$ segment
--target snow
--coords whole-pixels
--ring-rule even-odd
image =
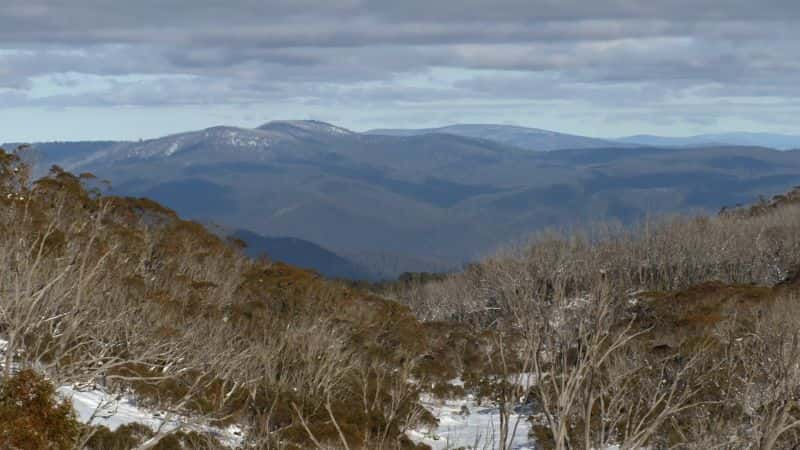
[[[234,448],[242,444],[243,431],[237,425],[231,425],[223,429],[199,423],[192,418],[149,409],[138,405],[134,398],[128,395],[111,395],[96,387],[89,389],[82,389],[71,386],[61,386],[57,390],[60,396],[71,401],[76,412],[78,419],[83,423],[94,425],[102,425],[113,431],[121,426],[133,423],[138,423],[146,426],[155,431],[160,429],[167,432],[174,431],[180,428],[189,431],[193,431],[211,434],[223,444],[229,447]]]
[[[240,148],[266,148],[271,146],[275,141],[286,137],[282,136],[276,136],[272,134],[249,130],[245,130],[230,128],[215,128],[205,131],[205,138],[214,138],[219,140],[224,144],[231,147]]]
[[[86,390],[79,390],[73,387],[63,386],[58,389],[58,393],[64,398],[71,400],[80,422],[105,426],[113,431],[124,424],[139,423],[145,425],[154,430],[158,429],[164,421],[160,414],[151,413],[137,406],[135,401],[130,398],[110,396],[98,389]],[[176,429],[180,424],[173,421],[164,426],[169,429]]]
[[[192,148],[247,152],[259,154],[272,154],[281,143],[296,141],[299,137],[290,130],[265,127],[250,129],[227,126],[217,126],[198,131],[187,132],[138,142],[122,143],[104,151],[96,153],[74,164],[69,168],[73,168],[104,160],[108,161],[170,157]],[[308,134],[336,136],[355,135],[352,131],[323,122],[313,121],[276,121],[269,124],[287,125]]]
[[[470,393],[464,397],[450,400],[436,400],[429,396],[423,396],[422,403],[439,421],[439,426],[433,429],[421,429],[411,430],[407,434],[414,442],[427,444],[434,450],[449,450],[463,447],[476,450],[493,449],[498,447],[500,417],[498,409],[486,404],[480,406]],[[528,436],[531,427],[526,415],[523,411],[521,414],[513,414],[510,418],[511,428],[519,420],[516,431],[513,436],[510,449],[519,450],[533,450],[535,445]]]
[[[133,423],[138,423],[146,426],[155,432],[159,430],[169,432],[179,429],[211,434],[222,444],[231,448],[239,447],[243,442],[243,431],[238,425],[231,425],[223,429],[207,425],[193,418],[154,410],[138,405],[134,397],[129,394],[120,394],[114,395],[107,393],[100,387],[94,385],[89,388],[74,386],[61,386],[56,389],[57,394],[62,398],[71,402],[75,411],[78,420],[85,424],[104,426],[113,431],[121,426]],[[3,360],[9,344],[6,339],[0,338],[0,369],[4,366]]]
[[[166,156],[170,156],[176,152],[179,148],[180,142],[180,140],[177,140],[177,141],[171,144],[165,153]]]
[[[422,397],[422,405],[439,420],[439,426],[432,429],[418,429],[407,431],[407,435],[413,442],[427,444],[434,450],[453,450],[461,448],[472,450],[492,450],[501,447],[499,441],[499,411],[490,405],[479,406],[473,395],[469,394],[464,397],[448,400],[437,400],[427,395]],[[532,412],[524,409],[518,409],[519,414],[511,414],[510,423],[513,435],[510,448],[514,450],[533,450],[537,448],[534,441],[529,437],[531,423],[527,419]],[[619,446],[612,445],[598,450],[620,450]],[[515,434],[512,429],[519,419]]]
[[[201,131],[178,134],[157,139],[124,145],[107,156],[112,157],[120,157],[123,159],[138,158],[168,157],[179,153],[183,150],[201,144],[214,145],[236,150],[242,149],[252,151],[262,151],[270,148],[277,142],[294,139],[291,136],[277,132],[266,132],[259,130],[242,129],[233,127],[213,127]]]
[[[4,370],[6,366],[5,365],[6,351],[7,353],[9,342],[5,339],[0,337],[0,370]],[[16,373],[19,369],[19,364],[12,361],[11,366],[11,374]],[[14,356],[18,356],[21,352],[17,351]]]

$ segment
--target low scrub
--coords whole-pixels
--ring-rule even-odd
[[[0,382],[0,448],[27,450],[66,450],[74,448],[80,434],[81,428],[74,415],[71,404],[57,398],[53,385],[32,370],[23,370]]]

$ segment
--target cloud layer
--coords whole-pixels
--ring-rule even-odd
[[[721,122],[720,126],[753,125],[789,130],[796,122],[766,118],[770,112],[792,114],[799,109],[796,76],[800,67],[800,4],[795,1],[693,0],[435,0],[323,0],[230,0],[141,0],[134,2],[95,0],[5,0],[0,12],[0,103],[6,111],[12,108],[138,108],[156,111],[177,107],[249,107],[277,113],[281,104],[314,114],[341,116],[350,126],[364,121],[356,112],[370,110],[373,125],[432,124],[438,120],[528,121],[544,119],[548,123],[584,122],[591,116],[595,134],[612,134],[626,128],[612,123],[684,130]]]

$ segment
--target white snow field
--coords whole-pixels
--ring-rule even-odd
[[[179,428],[186,431],[192,431],[211,434],[222,444],[235,449],[242,444],[243,433],[239,427],[232,425],[222,429],[198,423],[190,417],[171,414],[161,411],[155,411],[139,406],[133,397],[124,395],[120,396],[109,395],[96,387],[89,389],[82,389],[63,385],[56,390],[61,397],[71,401],[76,412],[78,419],[83,423],[94,425],[102,425],[113,431],[123,425],[137,423],[144,425],[155,431],[173,431]]]
[[[468,395],[462,398],[440,401],[427,396],[423,397],[423,404],[439,421],[439,426],[433,429],[420,429],[409,431],[408,435],[414,442],[427,444],[434,450],[452,450],[462,448],[473,450],[492,450],[499,447],[499,411],[490,405],[479,406],[472,395]],[[530,429],[530,423],[525,415],[513,414],[511,418],[511,428],[518,421],[517,429],[511,441],[511,448],[515,450],[535,450],[535,445],[528,436]]]
[[[211,434],[221,443],[231,448],[239,447],[242,443],[244,434],[240,427],[232,425],[223,429],[203,424],[191,417],[182,416],[149,409],[138,405],[133,395],[111,395],[102,390],[99,386],[94,385],[90,387],[62,386],[58,387],[56,391],[60,397],[71,402],[76,413],[78,420],[85,424],[104,426],[113,431],[121,426],[133,423],[139,423],[146,426],[155,432],[160,431],[173,431],[179,429]],[[2,368],[8,342],[0,337],[0,368]]]

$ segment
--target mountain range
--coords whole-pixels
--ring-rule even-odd
[[[763,194],[783,192],[800,183],[800,151],[780,151],[762,147],[725,144],[663,146],[604,140],[518,127],[469,125],[426,130],[377,130],[359,133],[318,121],[272,121],[257,128],[217,127],[137,142],[70,142],[33,144],[40,169],[55,164],[76,172],[90,172],[111,182],[114,194],[154,198],[185,216],[219,224],[231,230],[250,230],[244,236],[254,253],[263,248],[287,260],[286,248],[311,256],[299,264],[333,277],[391,277],[406,271],[444,271],[489,253],[496,247],[547,227],[561,228],[598,220],[636,221],[652,213],[718,210],[722,206],[748,202]],[[265,240],[295,238],[289,246]]]
[[[632,144],[665,147],[692,147],[714,145],[758,146],[783,150],[800,149],[800,136],[794,135],[763,133],[723,133],[719,134],[707,134],[685,137],[667,137],[648,135],[638,135],[617,139],[617,142]]]
[[[682,147],[692,147],[716,145],[745,146],[757,146],[782,150],[800,149],[800,135],[793,135],[769,133],[756,133],[740,132],[696,135],[684,137],[670,137],[650,135],[637,135],[618,138],[602,139],[556,132],[547,130],[509,125],[485,124],[459,124],[435,128],[411,129],[381,129],[371,130],[366,133],[399,136],[415,136],[427,134],[449,134],[497,141],[525,149],[540,151],[549,151],[567,149],[601,148],[627,146]]]

